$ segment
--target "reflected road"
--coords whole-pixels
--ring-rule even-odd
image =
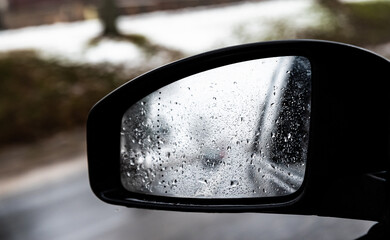
[[[48,184],[26,192],[0,199],[0,240],[16,240],[23,239],[38,240],[54,239],[61,240],[70,239],[74,240],[99,239],[171,239],[272,239],[353,239],[365,233],[373,223],[369,222],[330,218],[322,218],[310,216],[294,216],[263,214],[220,214],[186,213],[132,209],[108,205],[97,199],[90,190],[86,170],[59,182]]]

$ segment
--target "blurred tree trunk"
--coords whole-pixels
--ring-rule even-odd
[[[118,8],[115,0],[100,0],[100,2],[98,10],[100,21],[101,21],[103,25],[103,29],[102,36],[120,36],[120,34],[117,28],[116,21],[119,15],[119,10]]]

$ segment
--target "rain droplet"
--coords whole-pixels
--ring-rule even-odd
[[[231,186],[234,187],[238,186],[239,184],[240,183],[236,180],[232,180],[230,183]]]
[[[199,179],[198,182],[202,184],[206,184],[206,186],[208,182],[206,181],[208,180],[205,180]]]

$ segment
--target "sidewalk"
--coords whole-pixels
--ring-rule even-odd
[[[72,131],[57,134],[51,137],[35,143],[25,145],[15,146],[0,150],[0,198],[27,190],[46,183],[51,183],[68,177],[76,173],[87,170],[87,163],[85,137],[85,130],[80,128]]]

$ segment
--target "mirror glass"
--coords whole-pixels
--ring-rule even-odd
[[[188,198],[253,198],[289,195],[297,191],[302,184],[305,175],[310,115],[311,77],[311,66],[308,58],[297,56],[279,57],[260,59],[236,63],[213,69],[184,78],[160,89],[142,99],[128,109],[123,116],[120,135],[121,141],[121,180],[125,189],[132,192],[162,196]]]

